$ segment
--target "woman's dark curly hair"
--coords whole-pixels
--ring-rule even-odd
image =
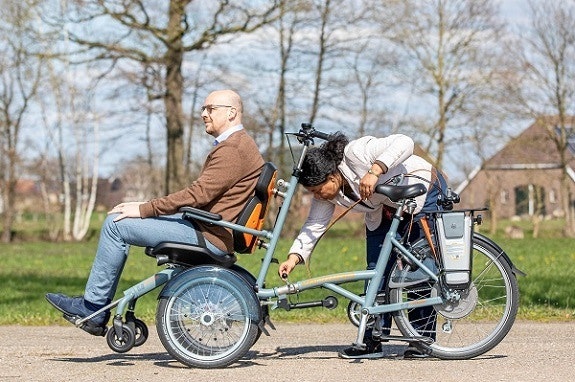
[[[340,131],[331,135],[328,141],[324,142],[321,146],[312,148],[308,152],[302,164],[302,172],[298,182],[306,187],[311,187],[316,186],[326,181],[328,176],[335,173],[344,156],[344,148],[349,142],[348,138]]]

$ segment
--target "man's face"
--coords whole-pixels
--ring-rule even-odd
[[[229,125],[230,112],[233,107],[230,103],[229,99],[216,94],[217,95],[209,95],[206,99],[202,108],[201,115],[205,125],[206,132],[214,137],[219,136],[222,132],[226,130]]]

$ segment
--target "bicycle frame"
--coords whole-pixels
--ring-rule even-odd
[[[382,246],[379,258],[373,270],[358,270],[326,275],[307,279],[272,288],[263,288],[264,281],[274,258],[274,254],[289,211],[289,207],[297,189],[299,176],[303,162],[309,148],[313,143],[313,137],[322,137],[321,132],[314,136],[313,127],[308,135],[306,134],[302,140],[303,147],[298,161],[288,183],[280,179],[275,190],[276,194],[283,197],[283,205],[279,212],[273,230],[257,230],[227,221],[211,219],[205,216],[187,212],[192,218],[253,235],[270,242],[264,245],[266,250],[257,278],[255,288],[256,294],[262,304],[269,305],[273,308],[280,308],[288,295],[315,288],[325,288],[362,306],[360,323],[358,329],[357,344],[362,345],[369,315],[393,312],[405,309],[435,305],[443,302],[442,297],[431,297],[403,303],[374,304],[383,278],[386,265],[394,248],[416,265],[432,279],[437,282],[437,275],[411,253],[395,236],[408,200],[404,200],[399,204]],[[132,311],[138,298],[167,283],[187,268],[175,266],[166,268],[124,291],[124,296],[91,315],[77,321],[75,325],[79,326],[103,311],[116,307],[116,318],[121,318],[126,311]],[[365,296],[352,292],[340,285],[358,281],[368,281]],[[286,191],[279,191],[277,187],[283,187]]]
[[[404,202],[398,208],[394,216],[391,227],[386,236],[376,265],[373,270],[362,270],[326,275],[308,279],[278,287],[257,290],[257,294],[260,299],[275,297],[286,298],[288,294],[294,294],[302,291],[321,287],[331,291],[362,306],[361,316],[356,344],[362,344],[364,335],[367,325],[367,321],[370,315],[393,312],[405,309],[435,305],[443,302],[442,297],[431,297],[415,301],[400,303],[393,303],[374,305],[383,278],[385,269],[394,247],[416,265],[432,279],[437,282],[438,278],[435,273],[427,267],[397,240],[396,236],[398,227],[402,217]],[[362,280],[368,282],[368,286],[363,297],[339,285]],[[269,266],[269,261],[266,266],[263,266],[258,279],[265,277],[263,270]]]
[[[281,301],[286,299],[288,295],[315,288],[324,288],[363,306],[357,340],[358,345],[363,343],[363,336],[366,329],[367,322],[369,315],[392,312],[411,308],[435,305],[443,302],[442,297],[431,297],[409,302],[375,305],[376,297],[383,278],[386,265],[394,247],[416,265],[434,281],[438,280],[437,275],[412,254],[396,237],[398,227],[400,223],[407,200],[403,200],[398,206],[392,222],[391,227],[384,240],[378,260],[373,270],[360,270],[327,275],[307,279],[273,288],[262,288],[267,274],[274,257],[275,250],[288,214],[290,205],[298,186],[298,176],[304,159],[309,147],[314,141],[310,138],[304,138],[303,143],[303,149],[289,181],[278,180],[278,187],[283,186],[286,190],[282,192],[276,189],[277,193],[282,195],[284,200],[275,225],[272,231],[251,229],[233,223],[222,221],[213,221],[208,218],[198,215],[190,214],[193,218],[254,235],[269,240],[256,281],[256,293],[262,304],[267,304],[274,308],[282,307]],[[369,281],[364,297],[355,293],[339,285],[357,281]],[[274,298],[278,299],[274,302],[268,302]]]

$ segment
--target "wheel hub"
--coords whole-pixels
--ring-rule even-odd
[[[205,312],[200,316],[200,320],[201,324],[205,326],[209,326],[213,325],[216,320],[214,316],[211,312]]]
[[[443,304],[435,306],[436,311],[448,319],[460,319],[465,317],[471,313],[476,307],[478,299],[478,293],[475,286],[472,282],[468,289],[457,291],[452,294],[452,298],[448,299],[445,299]],[[436,284],[432,290],[432,297],[436,297],[440,294],[439,285]]]

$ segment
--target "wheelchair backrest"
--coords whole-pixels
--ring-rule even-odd
[[[258,230],[262,229],[268,210],[270,200],[275,186],[277,174],[277,168],[272,162],[266,162],[263,167],[255,187],[255,194],[248,201],[238,216],[237,223],[246,227]],[[234,250],[239,253],[254,253],[257,241],[257,237],[253,235],[235,230],[233,231],[234,245]]]

